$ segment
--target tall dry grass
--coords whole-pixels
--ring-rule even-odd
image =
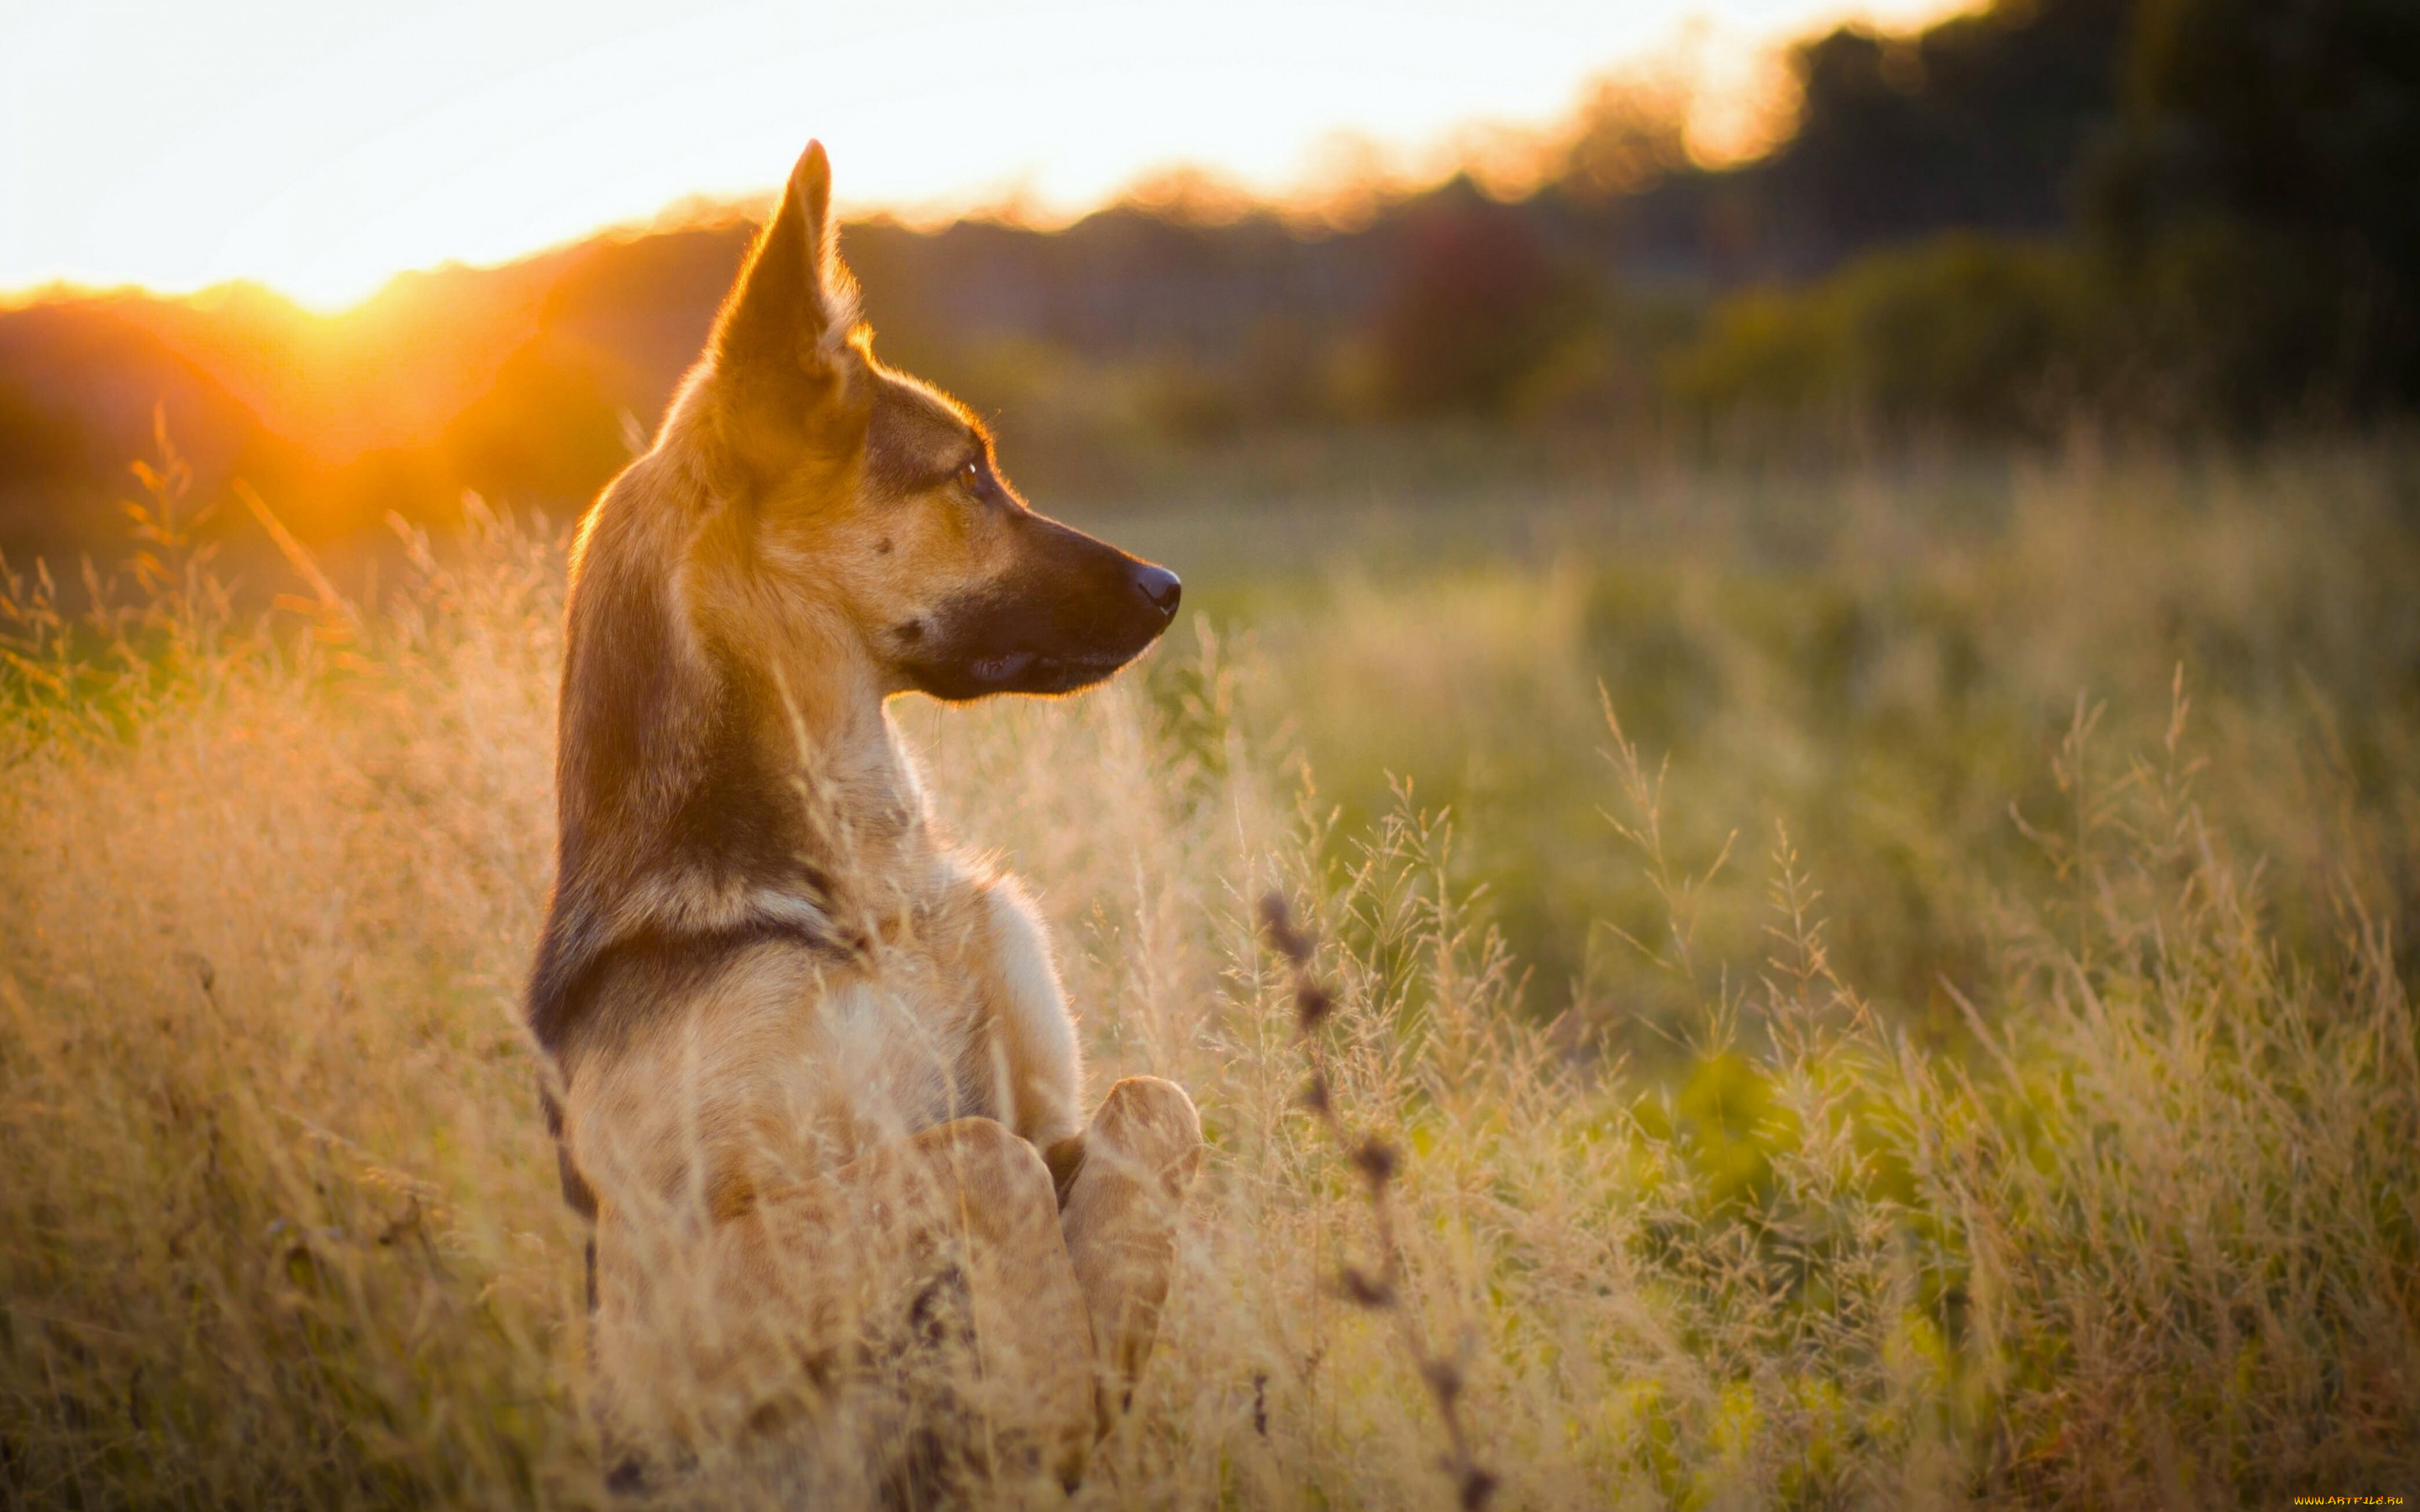
[[[1392,1185],[1404,1300],[1424,1336],[1464,1362],[1462,1410],[1506,1507],[2246,1504],[2420,1486],[2420,1065],[2397,933],[2364,866],[2297,870],[2285,900],[2202,794],[2242,792],[2248,775],[2208,766],[2188,696],[2047,729],[2025,867],[1965,880],[1992,959],[1959,995],[1962,1048],[1926,1039],[1834,968],[1823,889],[1780,828],[1743,841],[1766,887],[1761,941],[1705,928],[1708,856],[1685,842],[1653,752],[1606,730],[1599,801],[1621,824],[1568,837],[1608,852],[1658,910],[1627,929],[1638,958],[1687,1007],[1683,1071],[1652,1078],[1592,1049],[1596,1016],[1555,1020],[1471,891],[1455,825],[1408,796],[1345,832],[1283,742],[1275,672],[1202,629],[1140,677],[1066,703],[897,709],[949,826],[1029,877],[1051,917],[1099,1086],[1147,1071],[1191,1088],[1212,1141],[1158,1353],[1078,1499],[1086,1505],[1450,1506],[1432,1394],[1391,1324],[1337,1293],[1339,1270],[1373,1245],[1361,1179],[1303,1111],[1292,976],[1261,948],[1254,903],[1273,887],[1298,901],[1338,998],[1323,1071],[1354,1128],[1385,1130],[1405,1157]],[[101,614],[73,618],[35,580],[16,584],[0,766],[0,1490],[9,1505],[590,1505],[607,1500],[585,1408],[579,1228],[560,1204],[515,999],[546,889],[560,556],[552,540],[489,517],[377,606],[313,599],[261,625],[239,617],[191,555],[166,476],[145,519],[150,561]],[[2328,786],[2324,762],[2304,786],[2270,795],[2358,859],[2377,806]],[[1334,637],[1446,657],[1456,634],[1372,593]]]

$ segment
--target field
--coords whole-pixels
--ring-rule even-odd
[[[1527,470],[1437,453],[1223,475],[1082,522],[1179,568],[1201,616],[1122,682],[1067,703],[895,707],[949,824],[1024,874],[1050,915],[1099,1088],[1147,1070],[1191,1088],[1213,1140],[1159,1352],[1079,1505],[1451,1506],[1435,1407],[1389,1318],[1340,1294],[1339,1268],[1380,1259],[1358,1180],[1297,1101],[1306,1072],[1287,981],[1254,923],[1270,889],[1293,898],[1342,1004],[1323,1042],[1344,1121],[1395,1140],[1406,1315],[1461,1365],[1464,1411],[1502,1506],[2276,1505],[2300,1496],[2420,1493],[2420,446],[2392,437],[2226,455],[2090,448],[1800,469],[1571,457]],[[581,1229],[560,1200],[516,1001],[548,887],[562,539],[554,528],[489,513],[349,601],[292,579],[287,608],[257,615],[190,551],[171,471],[141,503],[141,560],[101,593],[22,576],[9,593],[0,740],[0,1506],[586,1506],[608,1501],[583,1399]]]

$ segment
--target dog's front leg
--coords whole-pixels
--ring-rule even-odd
[[[1078,1141],[1064,1177],[1052,1161],[1062,1195],[1062,1228],[1090,1318],[1100,1376],[1103,1423],[1128,1404],[1135,1381],[1154,1344],[1173,1266],[1175,1231],[1186,1192],[1198,1170],[1203,1144],[1199,1116],[1188,1096],[1172,1082],[1148,1076],[1125,1078],[1113,1087]]]
[[[900,1418],[881,1436],[922,1456],[888,1465],[882,1473],[923,1487],[907,1499],[915,1505],[970,1474],[982,1481],[1041,1470],[1071,1488],[1082,1473],[1097,1412],[1087,1311],[1066,1253],[1050,1180],[1036,1149],[993,1119],[964,1119],[928,1129],[806,1183],[771,1189],[722,1226],[734,1292],[758,1304],[778,1296],[790,1313],[788,1337],[811,1344],[854,1335],[876,1379],[900,1402]]]
[[[1032,906],[1011,879],[992,882],[985,891],[989,936],[985,952],[985,995],[999,1090],[999,1119],[1046,1153],[1081,1133],[1081,1057],[1074,1025],[1048,950],[1047,937]],[[1061,1159],[1052,1160],[1053,1175],[1060,1175]]]
[[[990,887],[992,1017],[1012,1128],[1040,1148],[1058,1194],[1065,1242],[1091,1320],[1103,1424],[1125,1406],[1154,1342],[1172,1268],[1175,1227],[1185,1193],[1198,1168],[1202,1142],[1198,1112],[1181,1088],[1156,1077],[1134,1077],[1118,1082],[1087,1125],[1078,1116],[1081,1072],[1074,1026],[1032,906],[1005,880]]]

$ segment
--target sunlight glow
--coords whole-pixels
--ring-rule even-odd
[[[1688,55],[1706,94],[1692,120],[1715,156],[1755,147],[1772,47],[1844,16],[1900,25],[1950,9],[1937,0],[1497,0],[1482,5],[1251,0],[1217,8],[1078,3],[785,6],[756,0],[678,6],[657,0],[474,0],[396,8],[266,0],[236,8],[103,0],[62,7],[9,0],[0,9],[0,290],[60,281],[184,291],[234,279],[256,280],[324,310],[359,301],[398,270],[449,261],[499,262],[612,224],[642,222],[682,198],[761,195],[812,134],[830,146],[843,211],[891,210],[921,219],[987,206],[1046,222],[1083,212],[1154,172],[1190,163],[1260,194],[1297,192],[1350,163],[1412,177],[1443,164],[1486,123],[1538,131],[1570,109],[1591,75],[1637,60]]]

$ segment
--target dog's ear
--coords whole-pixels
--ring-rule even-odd
[[[823,146],[811,141],[793,171],[774,214],[757,239],[718,321],[714,342],[720,368],[727,374],[781,379],[796,376],[817,389],[836,377],[849,355],[848,339],[859,319],[856,285],[838,256],[830,211],[830,169]]]

